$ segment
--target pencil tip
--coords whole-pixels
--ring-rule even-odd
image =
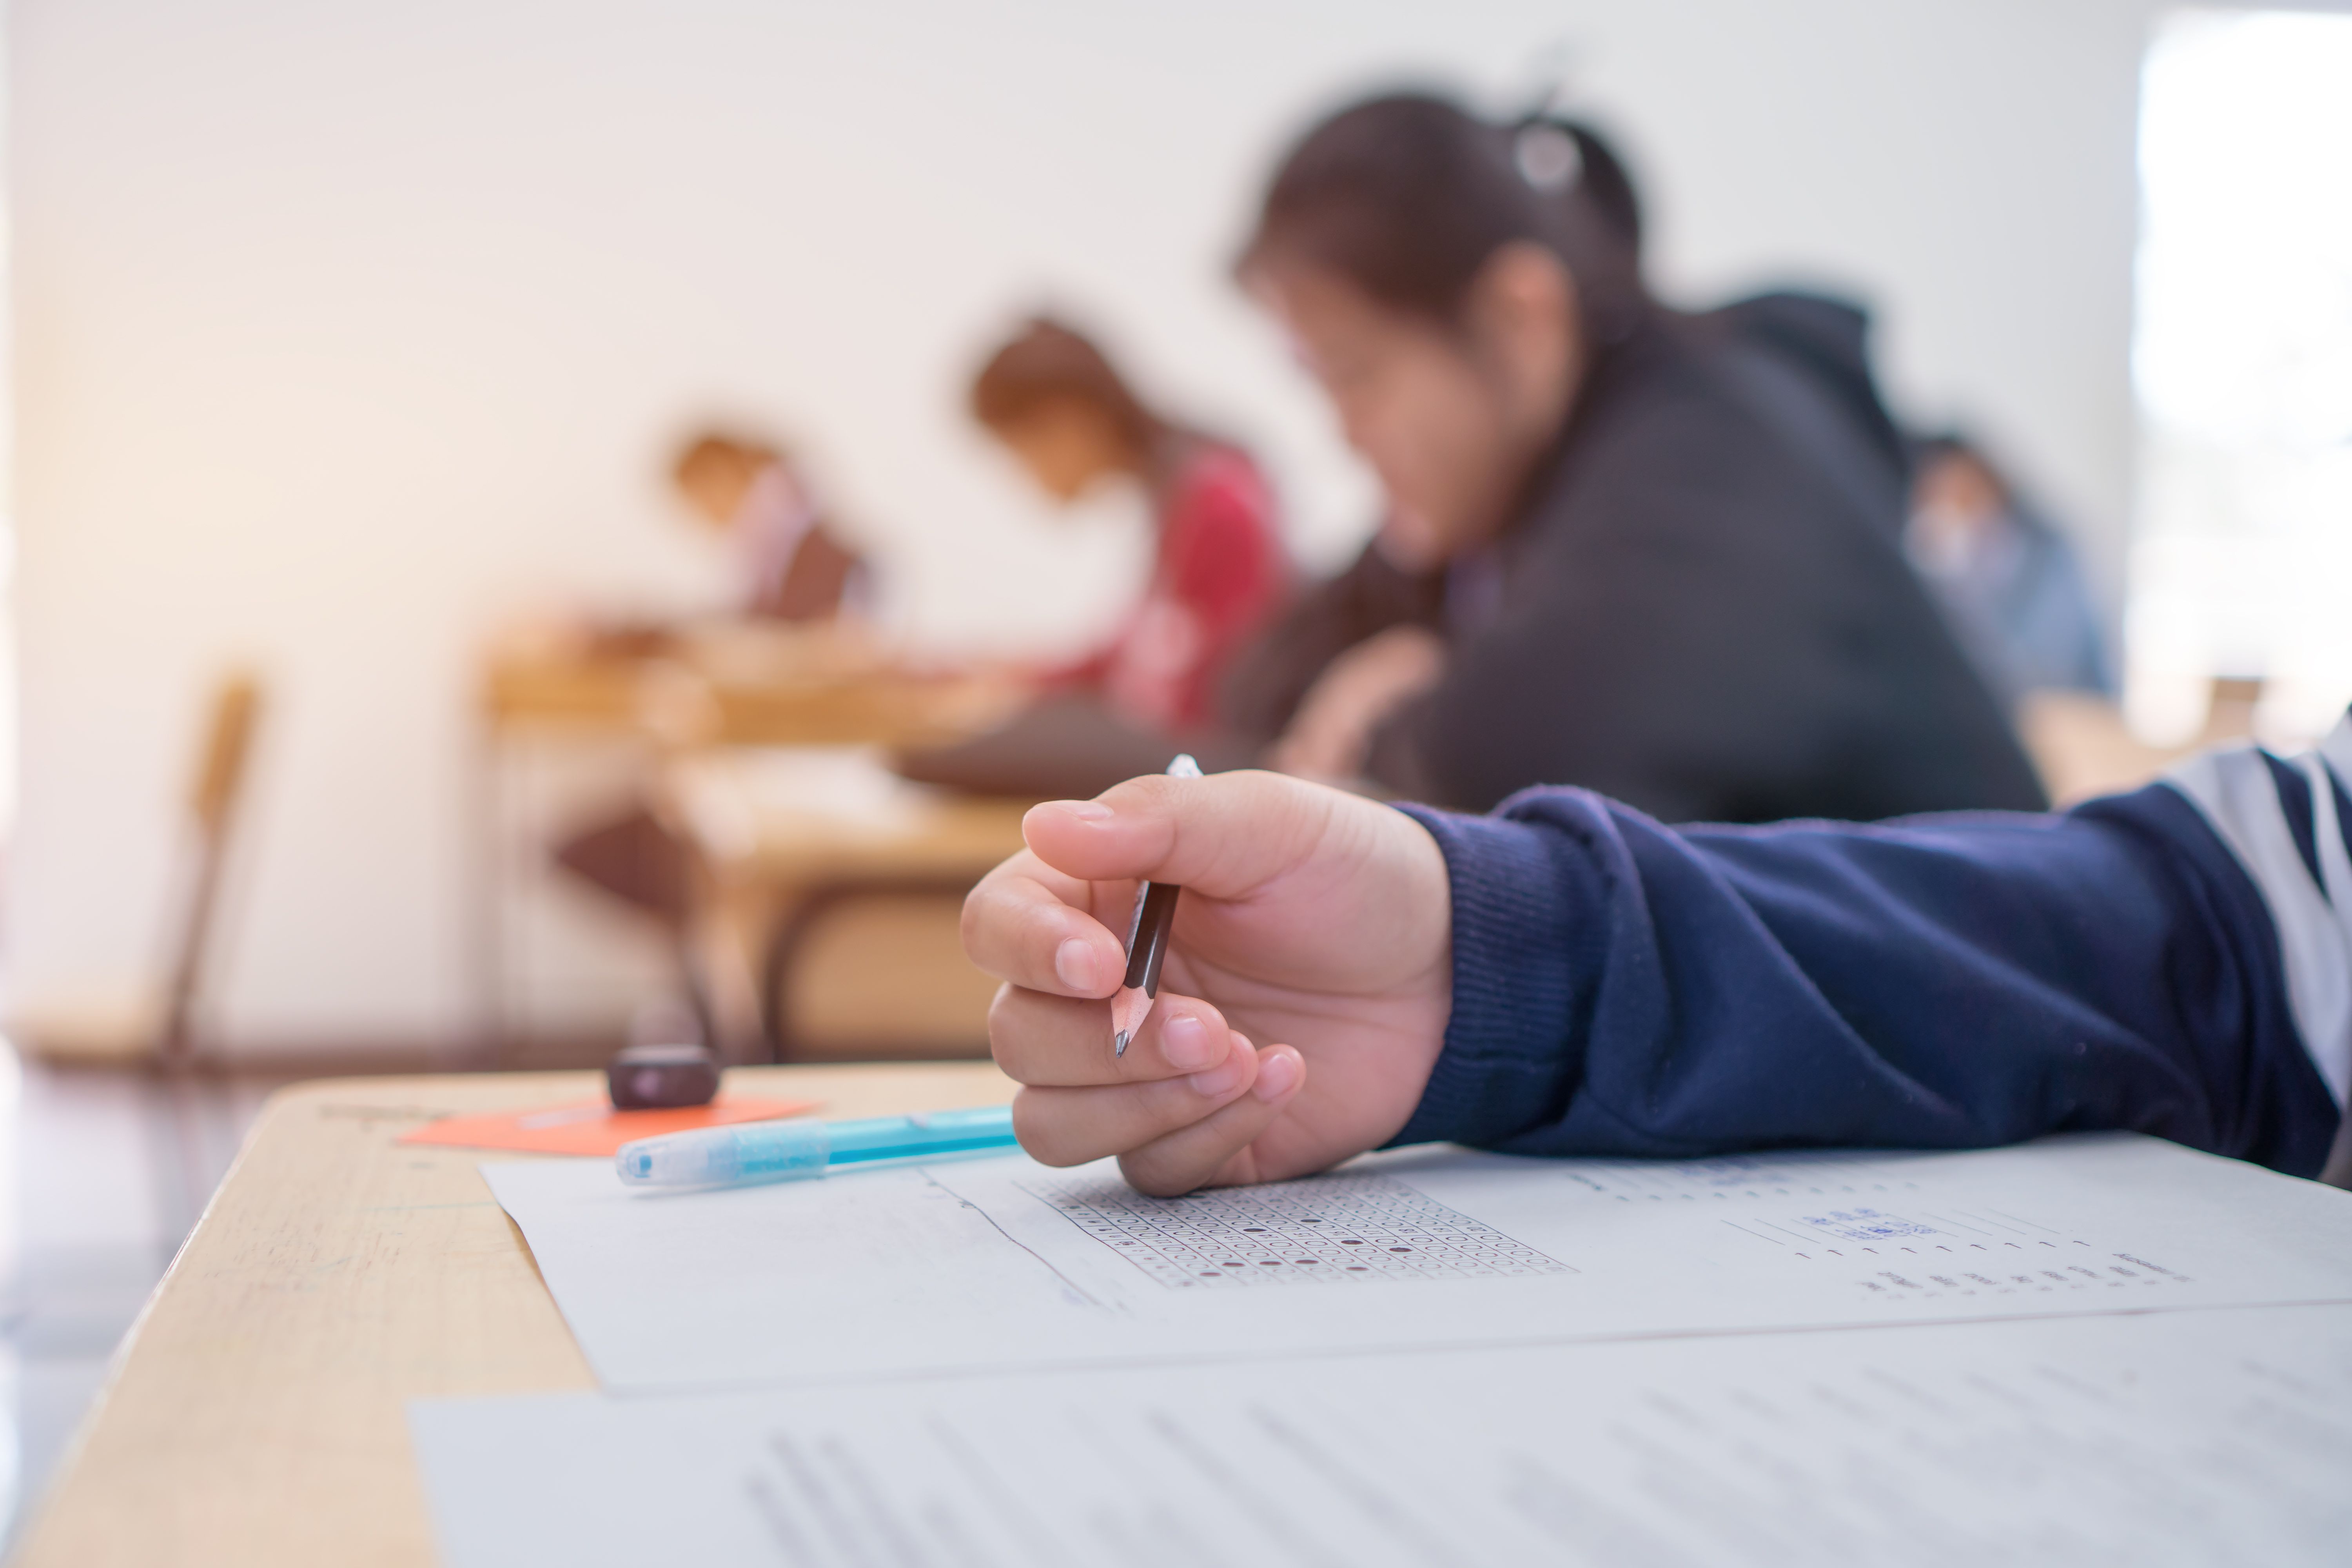
[[[1115,1055],[1123,1057],[1125,1050],[1139,1037],[1141,1026],[1151,1010],[1152,999],[1141,988],[1130,986],[1121,989],[1111,1000],[1109,1021],[1112,1026]]]

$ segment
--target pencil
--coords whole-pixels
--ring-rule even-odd
[[[1128,962],[1122,985],[1111,1003],[1114,1055],[1122,1058],[1155,1000],[1181,888],[1177,884],[1145,882],[1139,889],[1127,942]],[[1167,777],[1200,778],[1202,772],[1190,753],[1178,753],[1166,769]]]

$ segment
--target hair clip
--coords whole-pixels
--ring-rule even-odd
[[[1573,184],[1582,174],[1583,157],[1575,138],[1560,125],[1546,121],[1538,121],[1521,127],[1514,139],[1513,158],[1519,174],[1529,185],[1545,192],[1560,192]]]

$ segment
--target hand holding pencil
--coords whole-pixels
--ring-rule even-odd
[[[1014,1128],[1034,1157],[1061,1166],[1117,1154],[1129,1181],[1145,1192],[1172,1194],[1207,1184],[1279,1179],[1320,1169],[1392,1137],[1412,1110],[1443,1041],[1451,988],[1449,889],[1442,855],[1424,829],[1401,812],[1340,792],[1264,773],[1133,779],[1091,802],[1054,802],[1033,809],[1024,825],[1029,848],[993,870],[966,901],[964,943],[976,964],[1006,982],[991,1013],[991,1047],[1001,1067],[1025,1086],[1014,1103]],[[1167,921],[1160,993],[1133,1026],[1125,1053],[1115,1051],[1110,1001],[1129,977],[1128,931],[1144,882],[1182,888]]]

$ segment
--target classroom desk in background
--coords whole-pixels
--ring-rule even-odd
[[[1018,688],[992,678],[924,674],[895,669],[826,633],[752,626],[703,629],[659,655],[632,656],[562,648],[491,650],[478,677],[473,817],[477,824],[470,904],[476,1006],[482,1031],[495,1049],[530,1032],[529,993],[514,971],[529,934],[521,895],[545,879],[551,843],[565,825],[520,785],[524,761],[534,755],[618,754],[647,776],[661,755],[685,750],[794,746],[923,746],[961,740],[1000,721],[1022,699]]]
[[[716,744],[933,746],[963,738],[1000,721],[1018,699],[1003,682],[981,678],[912,673],[882,668],[844,668],[786,661],[763,673],[744,658],[730,669],[673,658],[560,657],[493,655],[480,677],[479,709],[492,735],[525,733],[630,739],[645,732],[648,707],[659,703],[662,684],[675,677],[690,675],[710,701],[715,728],[703,738]]]
[[[477,1173],[479,1161],[525,1156],[394,1144],[394,1138],[434,1115],[548,1104],[594,1093],[598,1075],[571,1073],[334,1080],[295,1086],[272,1097],[223,1185],[134,1329],[13,1561],[20,1568],[426,1568],[437,1559],[406,1428],[405,1402],[419,1397],[593,1389],[594,1383],[520,1238]],[[823,1114],[849,1117],[1006,1102],[1014,1087],[988,1063],[735,1069],[730,1091],[823,1100]]]
[[[698,860],[698,958],[705,991],[725,1036],[786,1062],[823,1054],[870,1057],[982,1054],[993,984],[963,955],[958,929],[962,896],[983,874],[1020,848],[1027,799],[963,796],[905,783],[862,761],[732,748],[685,757],[667,769],[663,792]]]

